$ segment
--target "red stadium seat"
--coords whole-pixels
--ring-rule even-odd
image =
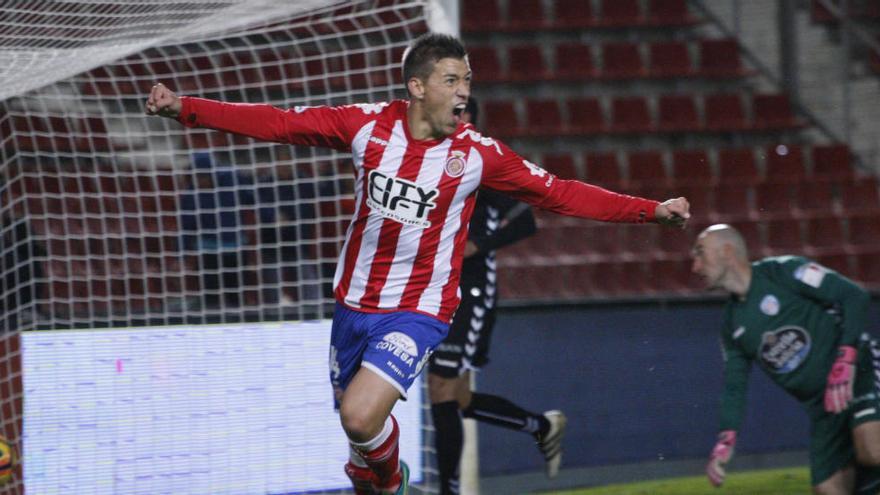
[[[795,211],[799,217],[809,217],[817,215],[825,215],[837,210],[837,206],[833,195],[832,184],[827,181],[805,181],[795,184]]]
[[[669,179],[664,162],[663,155],[657,151],[635,151],[628,154],[628,172],[629,182],[636,187],[652,186],[655,187],[662,187],[668,183]]]
[[[714,184],[715,180],[708,154],[705,150],[699,149],[697,150],[674,150],[672,157],[672,175],[674,183],[679,184],[690,184],[701,185],[704,187]]]
[[[548,79],[552,77],[551,73],[548,69],[543,57],[541,49],[538,45],[522,45],[510,47],[508,54],[509,78],[514,81],[531,81]]]
[[[652,257],[656,249],[660,233],[656,225],[620,225],[621,234],[624,256],[634,259],[648,259]],[[661,234],[665,235],[666,231]]]
[[[515,135],[521,131],[513,101],[483,101],[481,114],[485,123],[483,126],[491,135],[508,136]]]
[[[741,98],[739,94],[731,93],[726,93],[722,94],[715,94],[704,96],[706,129],[710,131],[741,131],[749,128],[746,118],[745,112]]]
[[[612,27],[617,27],[636,26],[641,24],[643,20],[638,0],[601,0],[601,24]]]
[[[654,291],[661,293],[675,293],[692,292],[696,290],[702,289],[699,279],[692,271],[692,261],[685,259],[655,260],[650,266],[652,287]]]
[[[715,191],[715,214],[717,219],[721,221],[734,221],[746,219],[754,215],[754,210],[751,206],[750,196],[751,192],[751,188],[747,185],[743,184],[723,184]]]
[[[562,179],[576,179],[580,177],[571,154],[550,154],[544,156],[540,163],[542,167]]]
[[[617,154],[613,152],[601,153],[590,152],[585,155],[586,171],[585,177],[587,182],[612,189],[619,189],[623,182],[620,165],[618,161]]]
[[[801,234],[800,225],[798,221],[790,219],[780,219],[768,221],[764,223],[767,236],[767,249],[766,254],[773,255],[789,254],[799,252],[802,248],[804,244]]]
[[[526,100],[526,122],[528,122],[528,126],[525,130],[526,133],[537,136],[556,136],[563,132],[563,125],[559,105],[556,100]]]
[[[874,252],[857,255],[855,258],[856,269],[850,276],[866,287],[876,290],[880,285],[880,252]]]
[[[855,272],[856,266],[854,258],[847,254],[840,252],[836,253],[824,254],[817,257],[816,261],[822,265],[846,276],[852,276]]]
[[[593,12],[591,0],[554,0],[554,26],[560,28],[582,28],[594,26],[596,22]]]
[[[724,78],[741,76],[748,73],[742,67],[738,44],[735,39],[705,39],[699,41],[700,53],[699,74],[704,77],[720,77]]]
[[[508,17],[507,28],[511,30],[536,30],[543,29],[549,26],[543,11],[542,0],[508,0]]]
[[[692,24],[696,21],[690,14],[686,0],[649,0],[648,5],[648,21],[650,24],[667,26],[684,25]]]
[[[658,130],[666,132],[690,132],[699,130],[702,126],[700,124],[694,99],[688,95],[663,95],[659,97],[658,106]]]
[[[798,182],[804,180],[806,176],[806,170],[801,147],[796,145],[777,145],[766,148],[765,163],[765,175],[768,180],[779,181],[791,181]]]
[[[880,211],[880,196],[878,196],[878,187],[877,180],[873,178],[865,178],[850,182],[845,182],[840,185],[840,196],[842,200],[842,205],[844,210],[850,212],[876,212]]]
[[[787,182],[765,182],[757,185],[755,189],[755,201],[758,215],[762,218],[767,219],[783,217],[790,218],[795,210],[793,196],[793,187],[791,183]]]
[[[602,132],[606,130],[605,120],[599,99],[595,97],[585,97],[581,98],[570,99],[566,103],[568,113],[569,129],[570,133],[589,134]]]
[[[594,62],[591,46],[580,43],[561,43],[556,45],[555,50],[555,64],[556,68],[555,73],[557,78],[566,79],[587,79],[596,77],[597,73]]]
[[[650,44],[650,68],[649,72],[650,76],[659,78],[674,77],[687,77],[695,74],[687,44],[681,41],[663,41]]]
[[[625,42],[615,42],[602,45],[602,60],[603,66],[601,74],[603,78],[615,79],[638,78],[646,76],[647,72],[641,58],[638,44]]]
[[[738,221],[730,222],[732,226],[738,230],[746,243],[749,253],[760,253],[761,249],[764,245],[760,230],[760,222],[756,221],[747,221]]]
[[[859,250],[876,250],[880,249],[880,217],[869,214],[859,215],[849,217],[849,245]]]
[[[784,129],[796,127],[801,125],[793,112],[788,96],[784,94],[755,94],[753,97],[754,127],[758,129]]]
[[[468,57],[472,67],[476,68],[479,72],[479,79],[485,81],[497,81],[506,79],[506,73],[502,70],[497,51],[494,46],[477,46],[468,46]]]
[[[736,149],[721,149],[718,153],[719,176],[722,183],[753,183],[758,181],[759,177],[754,155],[753,151],[748,148],[738,148]]]
[[[806,253],[811,257],[816,258],[823,255],[842,252],[844,241],[845,243],[844,226],[840,217],[826,214],[825,216],[818,216],[808,219],[806,223],[806,239],[805,237]]]
[[[813,147],[812,152],[812,174],[814,178],[819,179],[852,180],[854,177],[854,170],[852,164],[852,155],[849,147],[845,144],[832,144],[828,145],[818,145]]]
[[[612,107],[611,130],[617,132],[629,133],[630,132],[649,132],[653,127],[646,100],[642,97],[634,96],[636,97],[618,97],[612,100]]]
[[[686,198],[690,204],[690,210],[692,217],[690,223],[699,222],[713,218],[714,206],[714,188],[708,185],[711,183],[707,181],[702,185],[677,186],[670,188],[670,192],[669,197],[677,197],[682,196]]]
[[[497,31],[501,26],[501,18],[497,0],[487,0],[476,2],[462,2],[461,26],[463,31],[467,32],[482,31]]]

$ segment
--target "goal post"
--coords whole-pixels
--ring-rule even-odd
[[[214,457],[199,463],[185,440],[208,442],[195,424],[215,417],[199,417],[198,404],[210,404],[236,369],[214,355],[243,356],[242,368],[282,381],[293,368],[279,352],[289,351],[326,369],[326,349],[310,353],[298,347],[296,336],[322,331],[309,324],[331,316],[333,271],[353,207],[350,156],[334,151],[276,145],[207,130],[187,130],[165,119],[144,117],[143,104],[151,86],[160,81],[180,94],[234,101],[267,103],[283,107],[381,101],[404,96],[399,59],[411,39],[433,27],[451,33],[457,23],[452,5],[428,0],[177,1],[173,0],[53,2],[45,0],[0,7],[0,285],[0,428],[23,460],[11,484],[0,488],[0,494],[47,493],[78,482],[123,483],[152,476],[147,494],[178,478],[232,461],[277,466],[258,446],[271,443],[255,436],[247,445],[242,414],[228,421],[230,448],[209,448]],[[422,399],[412,416],[419,428],[420,491],[432,494],[436,477],[430,410]],[[64,471],[41,463],[51,445],[42,441],[61,430],[88,444],[97,457],[69,463]],[[271,485],[272,490],[338,491],[339,487],[314,483],[322,453],[289,473],[291,485]],[[126,425],[126,413],[148,422],[136,407],[154,407],[166,434],[177,442],[162,459],[162,439]],[[319,421],[294,414],[312,402],[330,400],[330,391],[314,388],[284,404],[293,423]],[[156,447],[152,473],[123,450],[125,444]],[[241,471],[245,493],[269,493],[255,468]],[[183,403],[161,390],[162,383],[179,391],[197,382],[208,388]],[[175,485],[175,493],[233,493],[194,481]],[[95,422],[86,421],[76,413],[98,404]],[[191,432],[171,429],[186,415],[193,424]],[[54,410],[45,399],[54,387],[60,404]],[[241,385],[237,398],[246,397],[255,382]],[[110,482],[100,476],[102,469],[118,470]],[[112,418],[115,437],[100,429]],[[119,395],[121,390],[141,394],[137,400]],[[280,414],[271,407],[258,414]],[[249,455],[233,455],[232,447]]]

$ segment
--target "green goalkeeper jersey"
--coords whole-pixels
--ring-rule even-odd
[[[821,404],[828,372],[837,355],[837,347],[841,345],[856,346],[865,327],[869,295],[846,277],[802,257],[783,256],[763,259],[752,263],[752,277],[748,291],[742,299],[734,294],[726,306],[722,335],[722,345],[724,357],[724,388],[721,404],[721,430],[738,430],[744,414],[748,376],[753,360],[775,382],[806,406]]]

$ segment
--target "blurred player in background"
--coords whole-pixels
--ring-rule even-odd
[[[536,230],[534,216],[529,207],[490,190],[480,190],[469,227],[460,284],[462,300],[450,326],[449,334],[431,356],[428,380],[434,426],[441,495],[459,494],[459,467],[463,445],[462,416],[533,435],[545,457],[547,475],[552,478],[558,473],[562,453],[561,444],[566,422],[565,416],[560,411],[549,411],[543,414],[532,413],[501,397],[483,393],[471,393],[471,370],[478,370],[487,364],[490,340],[495,321],[497,295],[495,250],[532,235]],[[474,99],[470,97],[461,120],[476,126],[478,107]]]
[[[813,489],[816,494],[874,494],[880,491],[880,482],[875,475],[880,462],[880,345],[865,332],[869,295],[849,279],[806,258],[795,256],[770,257],[750,263],[745,242],[737,230],[724,223],[708,227],[698,236],[693,251],[693,271],[703,277],[708,287],[722,289],[732,294],[726,307],[722,332],[722,345],[724,357],[724,387],[721,404],[720,434],[707,466],[707,474],[712,485],[721,486],[725,476],[724,466],[731,458],[744,412],[748,375],[753,362],[757,362],[770,378],[803,404],[811,421],[810,464]]]
[[[502,143],[482,135],[460,118],[470,94],[471,72],[465,49],[457,38],[429,32],[413,41],[403,56],[403,77],[410,99],[384,103],[339,106],[295,107],[287,111],[263,104],[237,104],[179,96],[161,84],[154,86],[146,102],[146,114],[173,118],[185,126],[224,130],[266,141],[327,147],[352,153],[356,179],[356,207],[339,260],[334,282],[336,302],[331,333],[330,374],[342,425],[350,443],[350,461],[344,466],[358,494],[407,493],[408,467],[398,459],[399,426],[390,412],[398,400],[407,398],[407,391],[437,345],[446,337],[450,320],[459,303],[459,279],[467,238],[467,227],[479,187],[491,188],[538,207],[563,214],[613,222],[645,223],[656,222],[681,228],[690,214],[686,198],[657,201],[618,194],[577,181],[561,180],[519,156]]]

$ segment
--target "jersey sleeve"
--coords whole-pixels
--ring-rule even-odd
[[[370,120],[370,115],[379,112],[384,105],[362,105],[299,107],[285,110],[265,104],[231,103],[192,97],[181,97],[182,108],[177,120],[185,126],[192,128],[196,127],[207,128],[248,136],[259,140],[291,144],[326,147],[344,151],[348,151],[357,131]]]
[[[842,334],[839,340],[839,345],[857,346],[860,334],[865,331],[870,300],[870,295],[853,281],[835,271],[802,257],[789,257],[775,265],[777,279],[784,285],[799,293],[824,305],[836,307],[841,311],[841,326]]]
[[[730,430],[738,431],[744,417],[749,375],[751,367],[751,361],[734,341],[732,337],[733,330],[728,313],[726,318],[721,338],[724,367],[724,384],[720,404],[720,420],[719,431]]]
[[[519,156],[503,143],[487,138],[482,138],[484,157],[482,185],[486,187],[512,196],[533,206],[565,215],[610,222],[635,223],[642,223],[655,220],[655,209],[659,203],[656,201],[613,192],[599,187],[574,180],[563,180]],[[486,145],[487,139],[492,145]]]

